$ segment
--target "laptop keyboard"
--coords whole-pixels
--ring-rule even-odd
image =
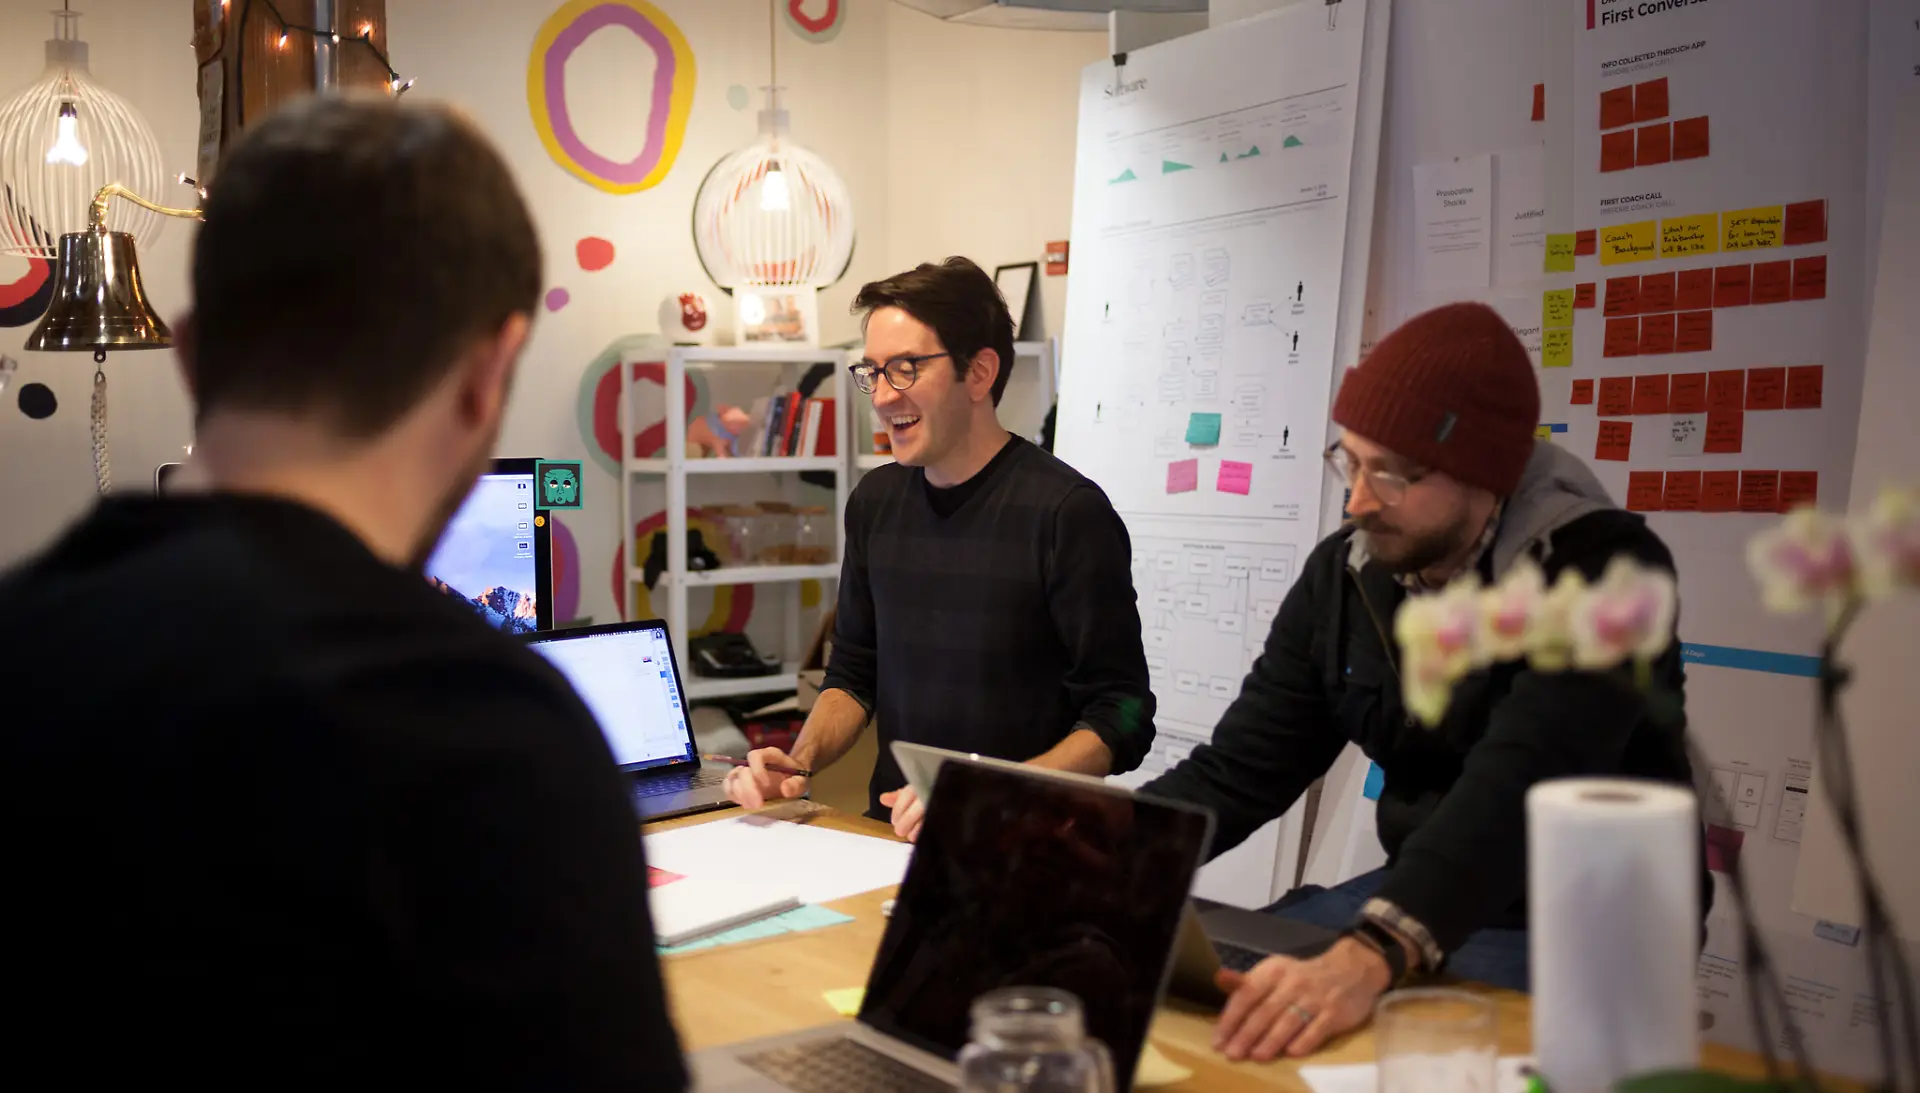
[[[1271,954],[1229,942],[1216,940],[1213,943],[1218,955],[1222,967],[1239,972],[1247,972]]]
[[[837,1037],[784,1046],[741,1058],[743,1064],[797,1093],[952,1093],[952,1086],[849,1038]]]
[[[688,791],[715,785],[724,781],[725,771],[704,768],[682,774],[665,774],[637,780],[633,785],[632,796],[635,800]]]

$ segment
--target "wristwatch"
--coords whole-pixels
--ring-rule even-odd
[[[1341,935],[1355,938],[1380,954],[1387,964],[1389,971],[1389,989],[1399,986],[1409,977],[1409,964],[1406,949],[1401,940],[1384,927],[1368,919],[1362,919]]]

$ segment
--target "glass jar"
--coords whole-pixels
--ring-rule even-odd
[[[755,506],[759,509],[758,530],[759,537],[757,565],[791,565],[797,536],[798,519],[792,505],[784,502],[764,501]]]
[[[962,1093],[1115,1093],[1115,1080],[1111,1055],[1099,1040],[1086,1037],[1081,1003],[1073,994],[1052,988],[1017,987],[988,992],[974,1001],[971,1008],[971,1041],[958,1056]]]
[[[795,547],[793,557],[794,564],[809,565],[823,565],[832,562],[834,533],[829,509],[822,506],[807,506],[796,509]]]
[[[761,513],[757,507],[750,505],[728,505],[721,508],[720,513],[724,532],[727,538],[729,551],[728,564],[738,566],[755,564],[761,548],[762,538],[759,528]]]

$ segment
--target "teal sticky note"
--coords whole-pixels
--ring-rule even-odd
[[[1194,412],[1190,416],[1185,439],[1189,445],[1212,446],[1218,444],[1222,425],[1222,415],[1218,413],[1210,413]]]

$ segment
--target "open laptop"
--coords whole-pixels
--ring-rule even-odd
[[[531,634],[529,644],[567,678],[597,721],[619,766],[631,777],[634,809],[642,819],[656,819],[731,806],[723,785],[729,765],[704,762],[697,753],[681,680],[665,621],[653,620]]]
[[[1212,816],[1203,809],[1136,796],[1121,787],[1043,777],[1031,772],[955,762],[939,772],[939,800],[930,808],[869,975],[858,1020],[696,1053],[691,1059],[697,1089],[706,1093],[787,1090],[797,1093],[913,1093],[954,1089],[959,1079],[955,1058],[970,1038],[970,1006],[978,996],[1004,986],[1053,987],[1073,992],[1083,1003],[1088,1033],[1111,1050],[1117,1089],[1128,1090],[1166,981],[1187,890],[1212,836]]]
[[[1194,900],[1185,913],[1176,950],[1170,990],[1176,997],[1208,1006],[1219,1006],[1226,999],[1214,980],[1221,967],[1245,972],[1271,954],[1307,958],[1328,949],[1340,935],[1324,927],[1211,901]],[[890,745],[898,765],[917,795],[931,807],[933,787],[945,765],[978,765],[1037,772],[1046,777],[1111,785],[1104,780],[1067,772],[1045,770],[1006,760],[899,741]]]

